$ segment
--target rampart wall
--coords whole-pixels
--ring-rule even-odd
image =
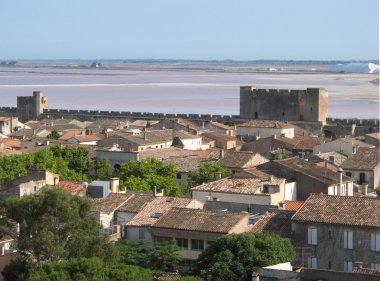
[[[107,111],[85,110],[48,109],[45,109],[43,114],[39,115],[39,119],[59,119],[63,118],[68,119],[76,119],[80,121],[92,121],[100,119],[141,119],[158,120],[180,118],[196,121],[218,121],[226,123],[241,123],[249,120],[242,118],[238,115],[221,115],[199,114],[171,114],[159,113],[137,112]],[[346,118],[344,119],[328,118],[325,126],[318,122],[289,122],[316,133],[324,131],[328,133],[330,132],[332,136],[337,135],[345,135],[350,134],[354,131],[355,135],[363,135],[367,133],[379,130],[379,119],[368,119]],[[18,112],[16,107],[0,107],[0,116],[18,116]]]

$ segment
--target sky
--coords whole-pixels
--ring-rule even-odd
[[[221,60],[225,59],[244,60],[274,59],[293,60],[364,60],[379,59],[379,0],[369,0],[228,0],[95,0],[0,0],[0,59],[180,59]]]

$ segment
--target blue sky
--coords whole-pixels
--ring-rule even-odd
[[[0,0],[0,59],[100,59],[104,58],[123,59],[226,59],[249,60],[263,59],[326,60],[334,59],[341,60],[357,59],[362,60],[378,58],[379,42],[379,0],[224,0],[106,0]]]

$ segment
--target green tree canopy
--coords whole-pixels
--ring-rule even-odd
[[[16,237],[19,250],[24,257],[28,257],[37,262],[50,261],[55,261],[74,258],[97,256],[106,259],[112,259],[113,255],[113,249],[106,238],[100,233],[100,229],[96,222],[94,217],[89,213],[90,209],[90,204],[87,200],[71,195],[60,189],[47,189],[36,195],[25,196],[21,198],[11,198],[3,203],[4,216],[8,219],[19,223],[20,227],[20,232],[18,237]]]
[[[109,180],[112,175],[112,168],[108,159],[106,158],[102,158],[96,163],[95,168],[96,178],[100,180]]]
[[[175,181],[176,175],[176,169],[174,164],[164,165],[160,160],[153,158],[149,158],[141,161],[133,160],[121,165],[120,169],[115,171],[121,182],[128,190],[149,191],[153,191],[155,187],[158,189],[164,189],[166,195],[177,196],[181,193],[178,185]]]
[[[201,165],[199,169],[190,172],[188,176],[188,184],[189,188],[199,185],[205,182],[208,182],[212,180],[215,180],[215,173],[217,172],[221,172],[222,177],[225,177],[231,174],[231,170],[227,168],[225,168],[214,162],[206,162]]]
[[[136,266],[120,264],[121,263],[109,264],[96,257],[86,258],[74,259],[67,261],[62,261],[48,262],[41,265],[29,265],[20,260],[13,261],[3,272],[3,274],[5,281],[72,281],[97,281],[101,280],[108,281],[152,281],[152,273],[147,269]]]
[[[221,281],[227,280],[234,281],[251,280],[251,275],[253,271],[265,266],[292,261],[295,257],[295,252],[289,240],[280,237],[276,235],[243,233],[245,234],[234,234],[223,236],[207,248],[199,257],[195,266],[195,273],[206,280]]]
[[[60,134],[55,130],[53,130],[48,136],[47,138],[51,139],[56,140],[59,138],[60,138]]]
[[[133,265],[137,265],[152,269],[158,271],[172,271],[176,268],[181,260],[181,255],[177,252],[182,249],[177,245],[176,240],[171,240],[167,242],[163,243],[149,244],[141,241],[139,242],[135,242],[122,239],[116,242],[117,258],[118,262],[125,264]]]

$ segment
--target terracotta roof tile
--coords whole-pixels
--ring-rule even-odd
[[[2,143],[7,146],[9,147],[16,148],[21,148],[21,141],[19,140],[7,138],[3,139],[0,139],[0,143]]]
[[[116,210],[122,212],[137,213],[141,211],[145,206],[145,205],[150,202],[156,198],[152,195],[154,194],[150,194],[146,193],[148,194],[135,194],[127,201],[120,207]]]
[[[305,202],[292,218],[292,221],[303,222],[332,224],[356,226],[380,228],[380,200],[376,198],[345,196],[340,196],[317,194],[312,194]]]
[[[91,211],[94,212],[100,212],[104,213],[109,214],[113,212],[123,205],[133,194],[129,193],[109,193],[107,197],[103,198],[89,199],[92,205]]]
[[[178,230],[194,231],[218,233],[229,233],[233,228],[237,224],[243,219],[248,217],[248,215],[240,212],[227,212],[182,208],[173,208],[165,214],[154,224],[153,228],[177,229]]]
[[[261,233],[276,234],[282,237],[291,238],[291,218],[294,213],[292,212],[268,212],[262,216],[252,227],[248,232],[253,233]]]
[[[241,169],[255,166],[268,162],[269,160],[260,154],[256,153],[248,152],[243,152],[239,151],[241,152],[230,152],[226,153],[226,156],[218,162],[221,166],[229,168],[239,168]]]
[[[302,136],[297,139],[297,143],[295,144],[293,148],[296,149],[313,149],[313,147],[322,143],[331,141],[331,139],[313,136]]]
[[[81,181],[61,181],[58,183],[58,187],[73,195],[79,196],[83,196],[86,194],[86,190],[83,186],[83,182]]]
[[[283,210],[292,211],[297,211],[301,208],[304,203],[304,201],[293,201],[285,200],[283,208],[285,209]]]
[[[371,170],[375,168],[380,163],[379,150],[376,148],[367,148],[361,147],[363,148],[358,148],[357,153],[353,154],[346,159],[341,166],[343,169],[354,170]]]
[[[366,274],[375,275],[379,275],[380,277],[380,270],[371,269],[367,268],[362,268],[354,267],[352,271],[354,273]]]
[[[202,163],[210,162],[209,161],[199,158],[191,158],[188,157],[184,158],[174,158],[163,160],[164,164],[168,164],[173,163],[176,167],[176,171],[186,173],[197,169],[202,165]]]
[[[157,197],[152,200],[145,205],[145,207],[126,225],[131,226],[149,226],[156,224],[158,220],[162,215],[166,213],[172,208],[177,207],[181,207],[186,208],[192,201],[192,199],[185,198],[169,197]],[[156,217],[153,215],[158,214]]]
[[[77,135],[81,134],[82,130],[69,130],[60,137],[57,139],[64,141],[65,141]]]

